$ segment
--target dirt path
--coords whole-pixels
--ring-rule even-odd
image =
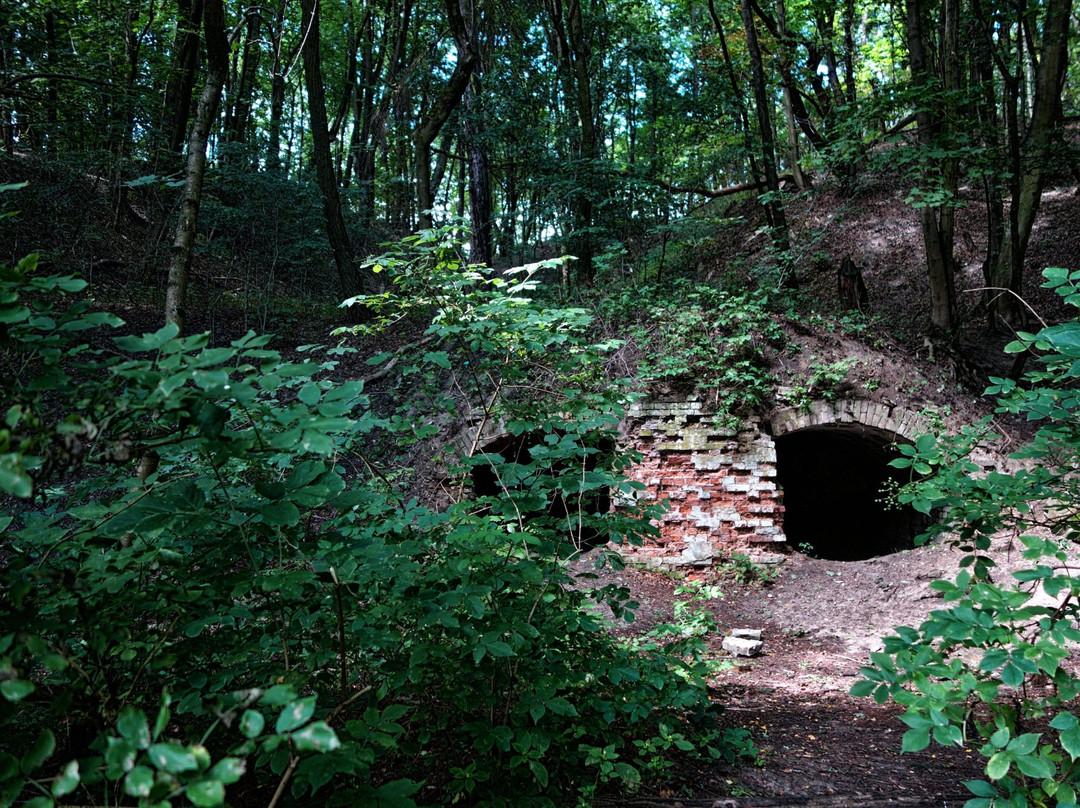
[[[679,790],[655,796],[666,798],[785,798],[856,794],[887,798],[939,796],[958,806],[970,796],[961,782],[981,778],[983,762],[975,749],[930,748],[919,754],[899,754],[904,727],[897,717],[902,711],[894,705],[878,706],[871,700],[847,695],[868,655],[897,624],[916,625],[941,602],[927,584],[954,571],[961,554],[945,546],[933,546],[859,562],[824,561],[795,553],[776,569],[773,581],[739,584],[722,572],[712,570],[691,575],[719,586],[725,597],[707,603],[723,633],[735,628],[762,629],[763,653],[719,674],[714,682],[716,699],[726,706],[725,723],[749,730],[762,752],[759,766],[717,767],[702,763],[684,772]],[[670,619],[681,580],[668,573],[629,568],[605,575],[628,586],[640,604],[636,631]],[[709,640],[721,656],[722,635]]]

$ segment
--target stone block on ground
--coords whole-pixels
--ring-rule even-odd
[[[734,656],[739,656],[750,657],[758,655],[761,651],[763,645],[762,641],[730,636],[724,638],[722,645],[723,649]]]
[[[754,640],[760,640],[762,632],[761,629],[751,629],[741,628],[732,630],[730,636],[736,638]]]

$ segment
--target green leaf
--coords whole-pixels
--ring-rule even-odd
[[[1011,766],[1012,760],[1010,756],[1007,752],[998,752],[991,757],[986,766],[986,773],[989,778],[994,781],[999,780],[1006,776]]]
[[[301,516],[300,511],[294,503],[288,500],[280,500],[261,504],[258,509],[264,522],[269,525],[281,527],[294,526],[299,523]]]
[[[243,759],[235,757],[225,757],[218,761],[208,773],[208,777],[227,785],[237,782],[241,779],[246,770],[246,764]]]
[[[124,792],[130,796],[137,797],[148,797],[154,784],[154,771],[148,767],[144,766],[135,766],[126,776],[124,782]]]
[[[245,711],[241,717],[240,724],[240,732],[247,738],[251,739],[256,737],[262,733],[265,725],[265,719],[263,715],[257,711],[249,709]]]
[[[1072,760],[1077,760],[1080,756],[1080,727],[1074,727],[1070,729],[1061,731],[1060,736],[1060,742],[1062,747]]]
[[[31,799],[24,803],[23,802],[22,808],[54,808],[55,803],[50,797],[40,796]]]
[[[311,719],[315,712],[316,698],[312,696],[297,700],[287,705],[280,714],[275,725],[275,732],[280,733],[289,732],[301,726]]]
[[[1050,721],[1049,726],[1054,729],[1061,730],[1070,730],[1075,728],[1080,724],[1075,715],[1069,712],[1060,712]]]
[[[1016,767],[1027,776],[1041,779],[1051,778],[1055,773],[1055,768],[1048,760],[1041,756],[1031,755],[1020,755],[1015,758]]]
[[[225,789],[223,783],[215,779],[205,779],[187,784],[186,795],[192,803],[200,808],[212,808],[223,804],[225,799]]]
[[[163,693],[161,705],[157,714],[152,732],[152,739],[157,740],[165,730],[171,718],[171,713],[169,706],[171,703],[171,698],[167,693]]]
[[[50,729],[45,729],[40,732],[28,751],[23,756],[21,762],[21,769],[24,774],[29,774],[44,763],[55,751],[55,737]]]
[[[12,453],[0,455],[0,489],[14,496],[25,499],[31,497],[33,493],[33,480],[23,466],[22,456]]]
[[[114,338],[114,342],[120,350],[127,352],[157,351],[179,334],[179,327],[174,323],[170,323],[153,333],[144,333],[141,337],[129,336]]]
[[[493,657],[509,657],[515,655],[513,649],[506,642],[500,641],[493,641],[485,643],[486,652]]]
[[[198,769],[198,765],[195,755],[186,748],[173,743],[157,743],[148,748],[148,757],[157,769],[174,775]]]
[[[64,768],[54,781],[51,788],[52,795],[55,797],[61,797],[71,793],[77,788],[80,782],[80,773],[78,761],[72,759]]]
[[[275,685],[266,690],[259,699],[259,703],[268,706],[280,706],[288,703],[296,699],[298,694],[294,688],[288,685]]]
[[[904,733],[902,741],[902,752],[906,753],[911,752],[917,752],[926,748],[930,742],[930,732],[928,728],[923,728],[919,729],[911,729]]]
[[[322,398],[322,392],[317,383],[309,382],[299,390],[298,397],[301,402],[309,406],[314,406],[318,404]]]
[[[33,682],[23,679],[0,681],[0,694],[9,701],[16,702],[21,700],[34,692],[36,688]]]
[[[424,354],[424,361],[434,364],[444,369],[450,369],[451,365],[447,353],[444,351],[440,351],[436,352],[429,352]]]
[[[292,733],[291,737],[297,752],[328,752],[339,748],[340,743],[334,730],[324,722],[320,721],[310,724]]]
[[[1007,746],[1007,750],[1015,756],[1029,755],[1034,751],[1041,735],[1037,733],[1026,733],[1012,740]]]
[[[992,798],[998,795],[997,789],[988,782],[979,780],[972,780],[968,781],[964,781],[963,784],[973,795],[980,797]]]
[[[147,718],[143,712],[130,706],[122,709],[117,719],[117,729],[120,735],[134,745],[137,749],[144,750],[151,745],[151,734]]]

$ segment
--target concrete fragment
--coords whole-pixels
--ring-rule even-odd
[[[735,656],[753,657],[759,654],[763,646],[762,641],[735,637],[725,637],[722,644],[724,650]]]
[[[752,629],[740,628],[738,629],[733,629],[730,636],[736,638],[755,640],[760,640],[762,633],[761,629]]]

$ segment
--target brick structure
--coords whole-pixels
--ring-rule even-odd
[[[641,454],[640,461],[627,470],[628,476],[644,485],[637,499],[667,503],[668,509],[660,521],[660,538],[644,547],[622,547],[625,556],[656,567],[707,566],[724,560],[737,552],[760,558],[785,549],[783,493],[777,484],[777,452],[774,438],[807,429],[841,430],[850,436],[867,433],[909,441],[929,427],[917,413],[869,400],[818,401],[772,413],[768,419],[752,418],[739,422],[713,412],[701,401],[691,396],[684,400],[667,402],[644,400],[633,406],[623,424],[624,446]],[[504,424],[479,417],[464,419],[453,445],[465,455],[497,445],[507,435]]]
[[[627,549],[627,555],[655,566],[709,565],[734,551],[747,552],[751,547],[785,541],[782,531],[783,506],[776,482],[776,449],[771,437],[761,430],[759,421],[751,419],[733,427],[727,418],[709,413],[701,402],[692,399],[678,402],[643,402],[632,408],[627,421],[629,444],[643,456],[640,462],[630,469],[630,477],[646,485],[638,498],[667,502],[668,510],[660,522],[661,537],[655,545]]]
[[[629,470],[629,476],[645,485],[637,498],[668,503],[668,510],[661,520],[659,541],[640,548],[624,548],[624,555],[652,566],[706,566],[740,552],[755,556],[782,549],[786,540],[783,530],[783,494],[776,482],[776,435],[822,426],[859,428],[866,427],[910,440],[927,426],[916,413],[866,400],[820,401],[798,408],[777,411],[766,423],[755,417],[731,426],[730,419],[710,412],[701,401],[692,398],[671,402],[643,401],[632,408],[624,425],[627,445],[642,455],[640,462]]]

